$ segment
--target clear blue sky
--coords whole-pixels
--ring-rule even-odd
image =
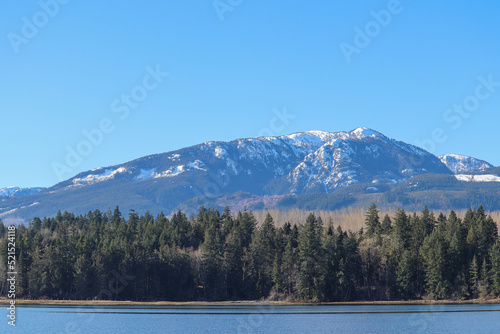
[[[388,1],[240,1],[219,1],[222,20],[212,0],[154,1],[113,1],[93,2],[73,0],[56,8],[49,6],[44,11],[38,1],[3,1],[0,5],[0,91],[1,97],[0,186],[51,186],[59,181],[53,162],[66,163],[67,147],[75,149],[85,138],[81,131],[97,128],[103,119],[111,120],[113,131],[104,135],[101,142],[91,148],[92,152],[66,171],[65,179],[86,170],[125,162],[145,155],[164,152],[211,140],[227,140],[255,136],[275,123],[274,135],[310,130],[342,131],[364,126],[375,129],[391,137],[414,144],[431,137],[434,129],[441,128],[447,140],[435,140],[434,154],[455,153],[471,155],[499,165],[500,86],[481,87],[480,77],[500,82],[500,4],[496,0],[477,2],[403,0],[397,5]],[[113,112],[112,103],[118,98],[117,108],[126,106],[120,100],[122,94],[143,93],[143,78],[152,89],[147,67],[155,68],[170,74],[127,114]],[[356,27],[371,34],[369,45],[358,36],[357,53],[351,54],[349,63],[340,45],[356,47]],[[285,125],[273,122],[273,109],[284,109],[295,116]],[[465,117],[447,109],[466,102],[472,111]],[[375,22],[372,13],[393,9],[390,21],[381,14],[382,25]]]

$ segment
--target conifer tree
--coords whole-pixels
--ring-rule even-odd
[[[446,263],[445,256],[446,254],[443,241],[436,230],[432,233],[426,237],[422,246],[421,251],[424,264],[425,275],[426,279],[427,291],[430,294],[436,299],[444,299],[448,294],[449,282],[445,279],[446,275]]]
[[[500,242],[497,241],[491,249],[490,251],[490,255],[491,267],[489,276],[491,281],[491,291],[493,296],[500,296]]]
[[[414,284],[416,283],[416,279],[415,262],[409,250],[404,250],[402,254],[398,264],[396,268],[396,279],[398,292],[401,298],[408,299],[412,296],[415,289]]]
[[[489,270],[488,265],[487,258],[485,257],[481,266],[479,278],[479,292],[480,296],[485,297],[488,295],[490,287],[489,280]]]
[[[230,218],[226,218],[225,230],[226,236],[226,243],[224,249],[224,271],[226,275],[227,289],[227,296],[231,298],[241,298],[245,297],[243,290],[243,277],[244,273],[243,266],[243,259],[245,250],[243,246],[241,227],[233,225],[231,229],[226,225],[229,219]]]
[[[255,293],[256,298],[259,299],[266,296],[270,293],[272,286],[272,273],[275,254],[275,229],[273,220],[270,214],[268,213],[261,227],[254,230],[249,250],[250,254],[250,270],[251,278],[254,283]]]
[[[372,237],[380,234],[381,230],[381,227],[378,213],[379,213],[375,204],[376,203],[372,203],[367,212],[365,216],[366,233],[367,237],[371,238]]]
[[[321,300],[322,296],[322,288],[321,284],[323,280],[322,273],[323,251],[321,245],[321,221],[311,213],[307,218],[305,223],[299,235],[299,261],[298,284],[298,294],[301,299],[306,300]]]
[[[217,300],[223,298],[226,291],[223,280],[225,275],[221,270],[222,266],[222,260],[223,252],[219,226],[217,223],[211,223],[205,233],[204,243],[202,245],[202,249],[203,253],[202,258],[202,266],[201,277],[206,297]]]
[[[426,204],[422,212],[422,216],[421,218],[424,225],[426,229],[426,235],[428,235],[433,231],[436,224],[435,220],[434,219],[434,214],[431,212],[429,210]]]
[[[297,250],[294,246],[293,247],[294,243],[293,239],[289,239],[285,248],[283,256],[282,266],[282,270],[286,287],[286,291],[287,295],[291,295],[295,293],[297,284],[297,274],[298,270],[297,257]]]
[[[392,228],[392,222],[390,217],[387,213],[382,220],[381,229],[382,234],[390,235]]]
[[[469,267],[469,284],[472,298],[476,298],[478,297],[479,287],[479,269],[476,256],[474,255]]]
[[[407,216],[405,211],[402,209],[398,209],[395,216],[394,221],[394,225],[392,231],[394,239],[395,238],[396,242],[400,247],[404,248],[408,248],[411,235],[411,228],[408,216]]]

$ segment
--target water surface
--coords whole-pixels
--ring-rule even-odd
[[[7,332],[26,333],[151,333],[275,333],[283,334],[304,333],[345,333],[350,334],[429,333],[451,334],[464,333],[500,333],[500,304],[487,305],[361,305],[309,306],[246,306],[242,305],[177,306],[146,307],[142,306],[127,307],[89,307],[21,306],[17,308],[17,317],[16,328],[7,328]],[[10,327],[5,320],[1,327]]]

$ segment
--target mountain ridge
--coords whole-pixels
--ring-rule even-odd
[[[454,154],[446,154],[437,157],[455,174],[467,172],[474,170],[482,170],[493,167],[493,165],[485,161],[469,156]]]
[[[388,137],[377,131],[367,128],[357,128],[351,131],[330,132],[324,131],[307,131],[272,137],[253,137],[228,141],[210,141],[168,152],[150,155],[112,166],[96,168],[76,175],[53,186],[23,197],[0,197],[0,218],[28,220],[36,216],[53,215],[59,210],[70,210],[76,213],[85,213],[96,209],[105,210],[119,205],[128,209],[157,212],[174,210],[185,201],[242,192],[258,196],[292,196],[321,193],[325,194],[334,193],[344,188],[359,189],[354,185],[365,185],[363,192],[377,193],[381,189],[387,190],[398,184],[402,184],[418,176],[427,174],[450,175],[454,174],[442,160],[421,148]],[[468,162],[473,167],[483,160],[460,159],[462,169]],[[277,204],[276,199],[263,202]],[[339,203],[349,203],[352,201],[339,201]]]

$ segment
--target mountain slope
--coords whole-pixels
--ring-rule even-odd
[[[478,159],[468,156],[453,154],[448,154],[440,156],[439,155],[439,159],[455,174],[468,172],[472,170],[480,169],[480,170],[493,167],[491,164],[483,160]]]
[[[0,197],[0,218],[28,220],[36,216],[52,216],[59,210],[68,210],[78,214],[97,209],[104,211],[119,205],[123,211],[134,209],[141,212],[149,211],[156,213],[163,211],[167,213],[186,202],[192,207],[200,204],[207,199],[240,192],[251,194],[253,203],[260,203],[259,197],[266,198],[262,205],[275,205],[281,197],[294,195],[337,192],[343,189],[352,189],[366,193],[378,193],[390,190],[395,185],[407,182],[420,175],[429,173],[451,175],[450,169],[438,158],[426,151],[412,145],[389,138],[379,132],[365,128],[359,128],[349,132],[310,131],[282,136],[239,139],[228,142],[208,142],[170,152],[143,157],[123,164],[88,171],[34,194],[21,197]],[[335,200],[342,206],[353,202],[348,197]]]

